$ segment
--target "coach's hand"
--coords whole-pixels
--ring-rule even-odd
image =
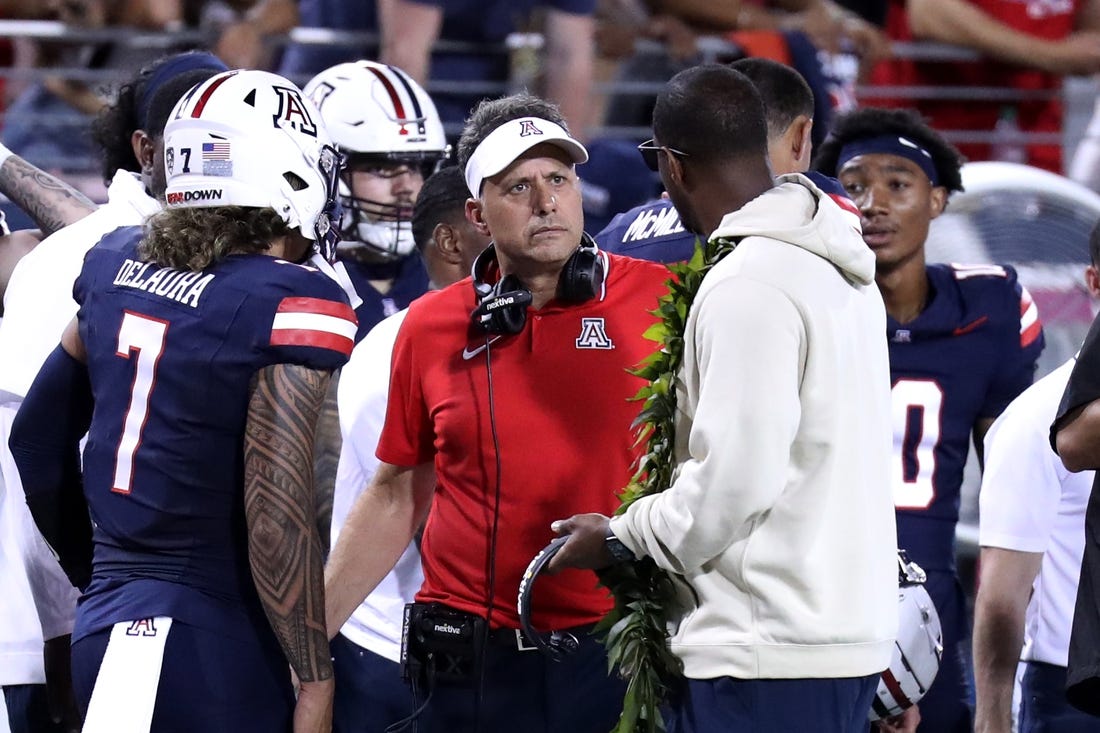
[[[293,729],[294,733],[330,733],[332,726],[334,683],[334,679],[330,678],[326,680],[301,683],[298,692],[298,697],[294,714]]]
[[[557,520],[551,524],[551,530],[560,535],[568,535],[569,539],[550,562],[546,571],[551,574],[566,568],[593,569],[600,569],[613,564],[614,559],[607,548],[606,541],[609,531],[609,517],[596,513],[575,515],[569,519]]]

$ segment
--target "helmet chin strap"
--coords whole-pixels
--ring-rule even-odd
[[[340,285],[349,299],[349,303],[353,310],[357,309],[364,303],[352,283],[344,265],[338,261],[331,263],[318,252],[314,252],[308,259],[309,264],[323,273]]]

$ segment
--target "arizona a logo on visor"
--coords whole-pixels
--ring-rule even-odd
[[[519,135],[520,137],[524,137],[532,135],[541,135],[544,133],[537,128],[532,120],[520,120],[520,126],[521,124]]]

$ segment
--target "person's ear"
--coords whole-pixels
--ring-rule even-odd
[[[153,160],[155,153],[155,145],[153,139],[144,131],[139,129],[132,132],[131,141],[132,149],[135,157],[143,173],[151,173],[153,169]]]
[[[460,265],[462,260],[457,232],[451,224],[446,222],[438,222],[433,230],[432,241],[442,259],[449,264]]]
[[[483,208],[480,199],[471,198],[467,200],[465,207],[465,214],[466,218],[477,231],[485,236],[491,236],[488,225],[483,218]]]
[[[930,212],[930,218],[934,219],[941,215],[946,207],[948,196],[948,192],[946,188],[942,186],[933,186],[930,193],[929,204]]]
[[[669,181],[674,183],[681,187],[685,186],[686,171],[683,162],[680,157],[670,152],[666,152],[665,156],[665,171]]]
[[[812,137],[813,119],[804,115],[799,115],[792,124],[796,133],[793,137],[791,150],[793,160],[799,171],[808,170],[812,156]]]
[[[1096,299],[1100,299],[1100,269],[1095,265],[1088,265],[1085,270],[1085,284],[1092,298]]]

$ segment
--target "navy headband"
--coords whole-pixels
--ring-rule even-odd
[[[153,71],[140,89],[136,102],[137,121],[140,129],[146,130],[151,102],[156,91],[168,81],[176,76],[189,71],[204,69],[220,72],[229,70],[228,66],[216,56],[207,52],[187,52],[168,58]]]
[[[931,155],[928,151],[906,138],[898,135],[883,135],[875,137],[856,139],[843,146],[839,153],[836,169],[837,175],[846,162],[855,157],[866,154],[889,154],[905,158],[916,164],[926,175],[933,186],[939,186],[937,171]]]

